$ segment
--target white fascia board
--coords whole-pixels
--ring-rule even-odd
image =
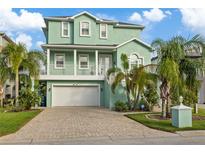
[[[144,42],[137,38],[133,38],[129,40],[118,45],[116,48],[118,48],[126,44],[135,40],[135,41],[139,42],[149,48],[152,49],[152,47],[148,44]]]
[[[64,18],[52,17],[44,17],[44,20],[50,20],[63,21],[72,21],[74,20],[68,17]]]
[[[53,45],[46,44],[42,45],[42,47],[51,48],[51,47],[58,48],[72,48],[81,49],[79,48],[84,49],[113,49],[117,48],[113,46],[114,47],[108,46],[85,46],[81,45],[83,46],[73,45]]]
[[[144,26],[130,25],[117,24],[113,27],[119,27],[132,28],[137,28],[144,29]]]
[[[73,19],[84,14],[86,14],[91,17],[97,20],[101,20],[100,19],[90,13],[86,11],[82,11],[84,12],[81,12],[71,17],[71,19]]]

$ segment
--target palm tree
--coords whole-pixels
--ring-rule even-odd
[[[27,52],[26,48],[24,44],[18,43],[20,44],[8,44],[5,48],[3,52],[3,54],[5,54],[8,59],[9,62],[11,66],[12,71],[15,75],[15,92],[16,102],[16,106],[18,106],[18,102],[17,99],[19,95],[19,69],[21,64],[24,59],[26,59],[26,52]]]
[[[38,50],[32,50],[34,51],[30,51],[26,53],[26,59],[23,59],[22,63],[21,64],[22,68],[26,70],[28,70],[29,74],[30,77],[36,79],[39,77],[40,69],[41,68],[40,61],[44,62],[45,61],[45,57],[42,52],[36,51]]]
[[[111,86],[112,90],[113,94],[114,93],[117,86],[124,80],[125,82],[125,87],[127,99],[128,103],[131,104],[130,97],[130,88],[131,82],[129,70],[129,63],[128,58],[126,54],[121,54],[121,60],[122,64],[121,62],[122,69],[117,67],[115,67],[108,69],[107,74],[108,80],[110,76],[112,73],[116,73],[115,78]]]
[[[3,104],[3,100],[4,86],[5,82],[9,79],[11,74],[11,70],[8,66],[5,59],[1,53],[0,54],[0,107],[3,106],[1,107],[5,106]]]
[[[19,86],[19,69],[22,68],[25,70],[28,70],[29,74],[30,77],[37,78],[39,74],[40,70],[40,62],[41,60],[44,61],[44,55],[40,52],[36,51],[32,51],[28,52],[25,45],[21,43],[17,44],[8,44],[5,48],[3,52],[3,54],[5,54],[11,66],[12,71],[15,75],[15,87],[16,91],[15,92],[16,102],[16,106],[18,106]]]
[[[135,110],[139,101],[140,97],[143,93],[145,89],[145,87],[149,84],[155,84],[157,80],[157,75],[153,73],[150,72],[149,68],[150,68],[156,65],[153,64],[150,64],[146,65],[136,66],[130,71],[131,77],[131,93],[133,97],[134,107],[133,105],[133,110]]]
[[[135,110],[139,101],[140,95],[144,90],[144,86],[149,82],[153,80],[155,75],[146,71],[147,68],[152,66],[152,64],[137,67],[137,66],[132,69],[129,69],[129,63],[128,58],[126,54],[122,54],[121,56],[122,68],[124,69],[116,68],[118,67],[110,68],[107,72],[108,79],[112,73],[116,73],[115,78],[111,86],[112,90],[113,94],[114,93],[117,86],[124,80],[125,82],[125,88],[127,95],[126,94],[128,102],[133,110]],[[132,101],[130,97],[130,96],[132,96]],[[132,106],[133,103],[133,108]]]
[[[168,116],[168,111],[170,102],[170,89],[174,87],[178,89],[178,93],[183,94],[183,90],[186,86],[186,88],[192,88],[195,83],[197,74],[196,71],[203,68],[204,63],[203,59],[201,64],[195,66],[196,62],[192,61],[192,63],[191,64],[190,59],[188,56],[188,51],[192,51],[199,52],[199,48],[203,49],[202,50],[202,55],[204,55],[204,40],[199,36],[201,35],[195,35],[194,37],[190,39],[186,39],[181,36],[177,36],[170,39],[170,40],[166,41],[159,39],[154,40],[152,44],[153,48],[154,47],[157,52],[158,56],[158,60],[157,73],[161,82],[160,89],[160,96],[162,100],[162,115],[163,117]],[[166,111],[164,108],[166,104]],[[193,65],[194,64],[195,67],[192,67]],[[192,71],[192,73],[189,72]]]

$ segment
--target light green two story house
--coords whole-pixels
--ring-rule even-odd
[[[151,64],[151,47],[140,39],[140,34],[144,28],[144,26],[110,20],[101,19],[87,12],[82,12],[73,16],[65,16],[45,17],[44,19],[47,26],[43,29],[46,39],[46,44],[42,45],[43,48],[47,55],[47,62],[46,73],[40,76],[40,81],[45,81],[47,86],[46,103],[46,107],[63,106],[97,106],[109,108],[111,109],[117,100],[121,100],[126,101],[126,96],[123,88],[118,88],[115,94],[112,93],[110,89],[110,81],[107,79],[106,74],[107,70],[112,67],[121,67],[121,62],[120,57],[122,53],[126,53],[129,57],[130,65],[135,64]]]

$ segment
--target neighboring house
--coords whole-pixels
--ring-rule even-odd
[[[82,12],[73,16],[65,16],[45,17],[44,19],[47,26],[43,29],[46,39],[46,44],[42,45],[42,48],[46,51],[47,57],[47,73],[40,76],[40,81],[45,81],[47,85],[47,90],[46,99],[48,107],[59,106],[100,106],[110,108],[112,108],[117,100],[122,100],[126,101],[125,91],[119,87],[113,95],[110,89],[110,81],[107,80],[106,73],[109,68],[116,66],[121,68],[121,62],[120,57],[122,53],[126,53],[129,57],[130,61],[130,66],[134,64],[142,64],[146,65],[151,63],[151,47],[140,39],[140,34],[144,28],[144,26],[111,20],[101,19],[87,12]]]
[[[14,81],[8,80],[7,81],[5,85],[5,88],[3,89],[5,89],[3,98],[11,98],[15,97],[15,86]],[[1,32],[0,33],[0,53],[1,53],[3,48],[7,46],[6,45],[10,43],[14,43],[11,38],[8,37],[5,33]]]

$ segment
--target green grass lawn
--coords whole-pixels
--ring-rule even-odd
[[[192,127],[180,128],[173,127],[171,123],[171,120],[155,120],[146,118],[146,115],[151,113],[140,113],[138,114],[132,114],[126,115],[127,117],[136,121],[143,124],[144,125],[151,128],[165,131],[172,132],[187,130],[205,130],[205,120],[199,120],[193,121],[193,123]],[[205,116],[205,109],[199,109],[199,113],[194,115],[198,115]]]
[[[42,111],[40,110],[35,110],[20,112],[2,112],[4,111],[1,107],[0,110],[0,136],[1,136],[16,132],[18,130],[34,117]]]

